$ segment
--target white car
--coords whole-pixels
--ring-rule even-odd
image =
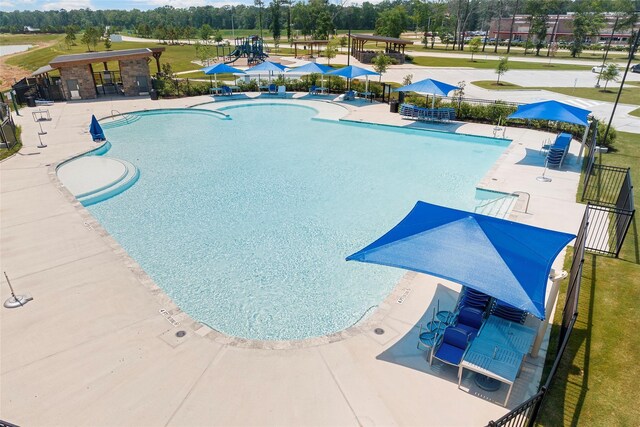
[[[592,71],[593,73],[597,73],[599,74],[605,71],[609,66],[609,65],[613,65],[611,64],[604,64],[606,65],[596,66],[592,67]],[[618,68],[618,67],[616,64],[616,68]]]

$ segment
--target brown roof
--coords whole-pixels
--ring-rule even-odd
[[[413,44],[414,42],[412,41],[396,38],[380,36],[375,35],[359,34],[351,34],[351,38],[361,40],[374,41],[379,42],[399,44],[407,45],[408,44]]]
[[[62,66],[77,65],[84,65],[94,63],[118,60],[126,60],[143,58],[152,56],[152,50],[147,48],[141,48],[137,49],[133,49],[110,51],[93,52],[78,54],[62,55],[55,58],[49,63],[52,67],[57,68]]]

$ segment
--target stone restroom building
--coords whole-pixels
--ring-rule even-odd
[[[152,57],[156,59],[156,68],[160,71],[159,57],[164,50],[163,46],[158,48],[147,48],[85,53],[58,56],[49,63],[50,70],[58,69],[60,73],[60,82],[65,100],[94,99],[100,96],[114,95],[133,96],[148,95],[151,89],[151,77],[149,64]]]

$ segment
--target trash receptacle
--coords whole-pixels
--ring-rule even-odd
[[[27,96],[29,97],[26,97],[27,105],[29,107],[36,107],[35,97],[31,96]]]
[[[393,113],[398,113],[399,108],[398,106],[398,102],[395,100],[391,100],[390,103],[390,112]]]
[[[153,89],[150,92],[150,99],[153,100],[158,100],[158,94],[157,90]]]

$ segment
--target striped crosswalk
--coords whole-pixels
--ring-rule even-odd
[[[564,100],[562,101],[566,103],[581,108],[590,108],[604,104],[603,103],[603,102],[578,98],[572,98],[570,99]]]

